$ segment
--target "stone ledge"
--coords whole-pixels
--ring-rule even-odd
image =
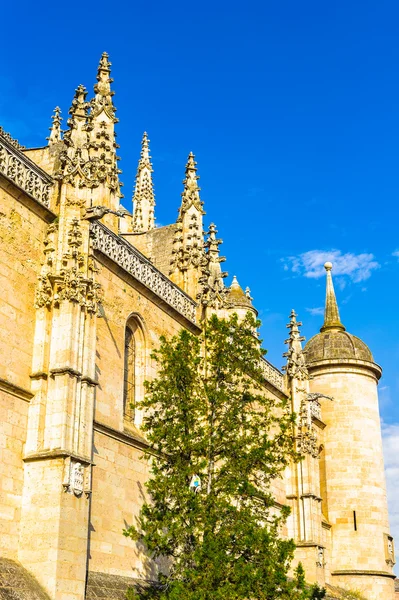
[[[397,575],[383,571],[365,570],[338,570],[336,571],[332,571],[331,574],[333,576],[374,576],[385,577],[395,579]]]
[[[25,401],[29,402],[33,398],[34,394],[30,391],[23,388],[4,379],[0,378],[0,391],[4,391]]]

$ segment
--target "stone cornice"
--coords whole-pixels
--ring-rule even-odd
[[[377,576],[390,578],[395,579],[397,575],[383,571],[371,570],[338,570],[336,571],[332,571],[330,575],[335,576]]]
[[[128,242],[98,222],[95,221],[90,224],[91,233],[93,240],[93,248],[103,254],[114,262],[169,306],[183,316],[192,323],[196,325],[196,310],[197,306],[196,302],[162,273],[142,254],[133,246]]]
[[[53,178],[31,160],[19,149],[13,144],[0,132],[0,173],[19,188],[36,200],[48,208],[50,203],[50,191],[53,184]]]
[[[346,359],[342,358],[343,359],[324,359],[307,364],[309,374],[313,375],[317,370],[318,374],[320,371],[331,372],[347,372],[354,369],[363,373],[367,371],[369,375],[378,381],[382,374],[382,368],[376,363],[359,359],[350,358]]]
[[[17,385],[2,378],[0,378],[0,391],[3,391],[21,399],[28,402],[33,398],[34,394],[28,390]]]
[[[30,462],[42,460],[51,460],[61,458],[71,458],[82,463],[86,465],[90,465],[94,464],[90,458],[72,452],[67,450],[56,449],[52,450],[46,450],[33,452],[26,454],[23,458],[23,462]]]

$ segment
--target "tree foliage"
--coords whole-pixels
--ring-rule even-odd
[[[226,320],[212,316],[204,326],[203,333],[199,338],[184,330],[171,339],[161,338],[160,348],[152,355],[158,366],[158,377],[147,385],[147,394],[141,406],[145,413],[143,428],[152,451],[151,466],[152,476],[146,485],[149,501],[143,505],[137,524],[125,530],[124,534],[143,543],[152,559],[168,559],[170,568],[159,576],[160,585],[140,592],[131,591],[131,597],[157,598],[161,600],[245,600],[302,599],[311,597],[300,568],[292,581],[287,576],[294,549],[293,540],[283,540],[279,534],[288,513],[287,507],[276,509],[271,484],[292,460],[297,460],[292,434],[294,419],[286,400],[266,396],[261,365],[263,352],[254,333],[257,324],[249,313],[240,323],[236,314]],[[191,484],[194,476],[199,477],[200,485],[196,492]]]

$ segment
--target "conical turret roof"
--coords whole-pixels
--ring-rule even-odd
[[[320,330],[320,333],[310,339],[304,349],[307,365],[310,367],[315,363],[326,360],[330,361],[337,361],[351,359],[374,363],[373,356],[367,345],[359,338],[347,332],[340,319],[339,311],[334,289],[331,272],[332,270],[332,264],[328,262],[324,265],[327,275],[326,288],[326,299],[323,325]]]

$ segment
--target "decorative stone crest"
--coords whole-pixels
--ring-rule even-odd
[[[71,472],[70,487],[72,491],[76,496],[80,496],[84,490],[84,468],[82,464],[78,462],[71,462]]]
[[[10,143],[14,148],[18,150],[22,150],[26,149],[26,147],[22,145],[14,138],[0,126],[0,135]]]
[[[73,494],[79,498],[84,492],[89,496],[90,492],[86,487],[86,479],[85,466],[81,462],[71,459],[67,459],[65,466],[65,479],[63,483],[64,491],[68,493]]]

